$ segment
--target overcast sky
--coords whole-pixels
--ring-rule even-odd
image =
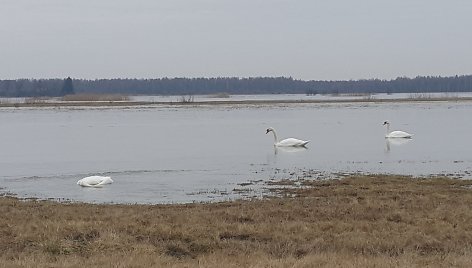
[[[0,0],[0,79],[31,78],[118,78],[287,76],[307,80],[338,80],[372,78],[392,79],[400,76],[472,74],[472,1],[468,0],[214,0]]]

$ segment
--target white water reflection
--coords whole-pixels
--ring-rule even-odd
[[[385,138],[386,150],[388,153],[391,149],[391,146],[401,146],[409,143],[414,139],[408,138]]]
[[[298,153],[303,152],[307,150],[308,150],[308,148],[303,146],[299,147],[284,147],[274,146],[274,152],[275,154],[282,153]]]
[[[392,173],[419,175],[428,174],[449,174],[471,177],[472,165],[472,147],[470,143],[472,102],[437,102],[431,103],[292,104],[255,106],[243,105],[141,108],[137,107],[111,108],[43,108],[0,108],[0,189],[23,196],[46,198],[62,198],[90,202],[145,203],[165,203],[220,200],[234,198],[232,193],[239,183],[288,176],[304,170],[312,170],[323,173],[346,172]],[[291,135],[311,140],[308,149],[279,148],[274,152],[273,140],[263,134],[270,125]],[[404,144],[393,144],[398,141],[384,139],[384,129],[378,125],[387,117],[400,129],[407,129],[416,135]],[[87,189],[75,185],[78,179],[92,175],[111,176],[115,183],[101,189]]]

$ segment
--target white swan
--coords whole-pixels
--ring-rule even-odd
[[[106,184],[110,184],[114,182],[113,181],[111,178],[112,177],[100,176],[89,176],[77,181],[77,184],[84,187],[101,187]]]
[[[394,131],[390,132],[390,123],[387,121],[386,121],[382,124],[387,126],[387,132],[385,136],[385,138],[412,138],[413,135],[403,131]]]
[[[284,147],[304,147],[309,141],[305,141],[293,138],[288,138],[281,141],[278,141],[277,135],[275,129],[273,128],[269,128],[266,130],[266,134],[269,134],[267,133],[272,132],[274,136],[274,144],[275,146]]]

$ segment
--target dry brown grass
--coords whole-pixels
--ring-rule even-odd
[[[289,190],[296,198],[275,198],[266,200],[208,204],[168,205],[109,205],[63,204],[45,201],[25,201],[4,197],[0,201],[0,266],[13,267],[316,267],[324,266],[335,267],[472,267],[472,192],[468,187],[472,182],[442,178],[430,179],[416,179],[398,176],[354,176],[345,179],[319,182],[303,181],[310,188]]]

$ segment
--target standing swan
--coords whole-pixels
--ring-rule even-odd
[[[390,123],[387,121],[386,121],[382,124],[387,126],[387,132],[385,136],[385,138],[408,138],[408,139],[412,138],[413,135],[403,131],[394,131],[390,132]]]
[[[281,141],[278,141],[277,135],[275,129],[273,128],[269,128],[266,130],[266,134],[269,134],[267,133],[272,132],[274,136],[274,146],[285,147],[304,147],[309,141],[305,141],[293,138],[288,138]]]
[[[113,181],[111,178],[112,177],[98,176],[88,176],[90,177],[86,177],[78,181],[77,184],[84,187],[101,187],[106,184],[110,184],[114,182]]]

